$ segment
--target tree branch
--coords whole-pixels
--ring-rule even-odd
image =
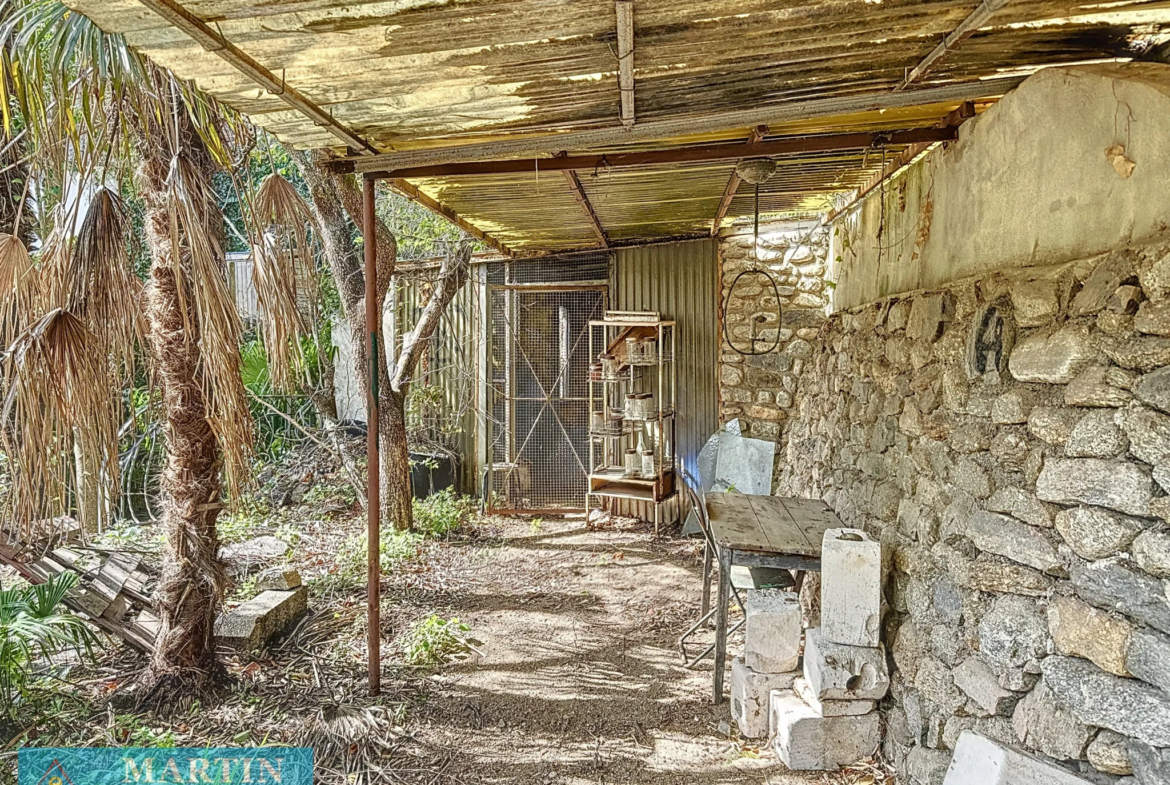
[[[441,266],[434,290],[415,326],[403,339],[402,348],[395,366],[391,383],[396,394],[404,396],[416,366],[430,339],[438,327],[442,316],[450,302],[465,283],[469,273],[472,245],[470,239],[465,236],[454,250],[448,253]]]

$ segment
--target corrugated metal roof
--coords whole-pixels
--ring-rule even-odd
[[[354,3],[337,0],[184,0],[66,0],[106,30],[123,33],[129,43],[296,146],[337,148],[339,141],[320,123],[289,107],[287,97],[266,92],[215,51],[209,51],[149,8],[177,8],[252,60],[380,151],[408,151],[577,130],[620,128],[614,0],[380,0]],[[811,102],[858,96],[854,112],[895,89],[908,73],[980,5],[974,0],[634,0],[635,128],[673,121],[681,130],[642,144],[658,148],[696,140],[678,139],[690,119],[706,118],[707,138],[746,139],[743,122],[712,130],[711,117],[752,107],[764,122]],[[1170,0],[1120,0],[1096,5],[1060,0],[1018,0],[1005,5],[958,48],[939,60],[913,88],[972,85],[965,96],[995,98],[1005,90],[1001,77],[1027,74],[1039,67],[1135,56],[1166,37]],[[590,245],[597,240],[564,179],[502,176],[420,181],[422,189],[513,248],[551,250]],[[725,163],[582,176],[606,231],[615,239],[649,239],[708,228],[731,167]],[[873,167],[848,168],[858,157],[819,158],[790,160],[784,181],[763,188],[767,210],[802,210],[864,179]],[[772,135],[908,127],[936,121],[957,104],[931,106],[773,124]],[[743,195],[732,204],[731,216],[745,214]]]

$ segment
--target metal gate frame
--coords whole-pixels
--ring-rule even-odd
[[[507,514],[536,514],[559,515],[584,512],[584,495],[588,487],[589,469],[582,464],[582,507],[537,508],[495,507],[495,476],[497,471],[515,471],[527,440],[517,446],[515,414],[515,405],[518,400],[539,400],[517,398],[513,393],[515,386],[514,375],[517,338],[514,328],[516,297],[517,292],[564,293],[596,291],[601,294],[600,310],[602,314],[608,306],[609,294],[609,282],[584,282],[550,284],[530,283],[488,284],[486,303],[489,318],[485,322],[485,354],[490,358],[492,350],[490,343],[493,333],[491,302],[493,294],[503,292],[509,317],[505,321],[508,331],[505,347],[505,362],[507,373],[502,394],[506,404],[505,431],[507,463],[501,465],[495,462],[492,451],[496,439],[494,419],[490,416],[491,408],[490,402],[485,408],[487,429],[487,470],[485,474],[485,506],[488,513]],[[558,417],[557,422],[566,438],[573,447],[579,461],[588,461],[588,444],[575,445]],[[589,327],[587,319],[585,326],[576,338],[570,354],[582,344],[588,346]],[[489,373],[484,387],[487,395],[502,392],[494,389]],[[553,396],[541,385],[545,403],[550,409]],[[539,420],[535,420],[527,436],[531,436]],[[539,385],[539,376],[532,369]],[[561,398],[560,400],[577,400],[574,398]],[[561,374],[569,370],[567,364]]]

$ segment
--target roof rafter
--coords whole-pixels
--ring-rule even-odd
[[[603,248],[609,246],[609,239],[588,197],[583,188],[579,178],[574,170],[565,170],[564,175],[571,188],[576,199],[584,211],[594,233],[598,238]]]
[[[710,236],[715,236],[718,232],[722,222],[742,181],[738,171],[734,171],[729,179],[720,203],[712,222]],[[759,125],[752,131],[747,144],[755,144],[762,141],[768,130],[767,125]]]
[[[615,5],[617,28],[617,50],[619,66],[620,112],[621,123],[627,128],[635,124],[634,61],[634,14],[632,0],[615,0]]]
[[[429,210],[455,224],[469,234],[475,237],[506,256],[513,256],[514,252],[501,242],[470,223],[456,213],[448,206],[434,199],[415,186],[403,179],[391,179],[390,183],[397,190],[405,196],[417,202]]]
[[[712,161],[768,156],[867,148],[876,145],[904,145],[922,142],[950,141],[957,137],[955,129],[949,126],[887,131],[776,138],[751,144],[723,143],[628,153],[553,157],[536,161],[521,159],[442,164],[385,171],[366,172],[366,178],[387,179],[466,176],[505,174],[520,174],[535,171],[600,170],[652,165]]]
[[[138,0],[141,4],[190,37],[207,51],[215,54],[270,94],[279,98],[292,108],[309,118],[314,124],[327,130],[347,145],[360,153],[371,154],[380,152],[362,137],[311,100],[259,63],[190,11],[174,0]]]
[[[363,173],[437,164],[515,157],[549,157],[564,149],[578,150],[648,142],[683,136],[718,132],[767,124],[774,128],[781,123],[877,110],[1000,97],[1023,81],[1024,76],[1011,76],[991,81],[951,84],[912,91],[871,93],[791,102],[781,106],[737,110],[684,119],[642,122],[631,128],[611,126],[586,130],[523,136],[514,139],[402,151],[377,155],[340,159],[333,164],[339,171]]]
[[[916,66],[908,72],[903,81],[894,88],[894,92],[904,91],[907,87],[925,75],[948,54],[961,46],[964,41],[985,25],[992,16],[1008,4],[1012,0],[982,0],[978,7]]]

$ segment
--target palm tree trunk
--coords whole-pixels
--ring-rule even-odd
[[[185,696],[205,693],[219,674],[213,639],[214,620],[223,599],[224,569],[218,557],[219,544],[216,523],[222,504],[221,460],[216,437],[209,423],[200,369],[200,337],[197,321],[188,309],[193,297],[176,278],[166,181],[170,162],[158,143],[141,145],[142,160],[137,180],[145,207],[145,233],[151,258],[150,278],[146,293],[147,338],[158,385],[161,389],[168,458],[161,482],[163,496],[162,519],[168,544],[156,597],[162,622],[151,661],[141,679],[140,701],[165,700],[179,687]],[[198,156],[204,172],[210,175],[211,163],[189,123],[181,136],[186,152]],[[184,122],[185,113],[176,114]]]

